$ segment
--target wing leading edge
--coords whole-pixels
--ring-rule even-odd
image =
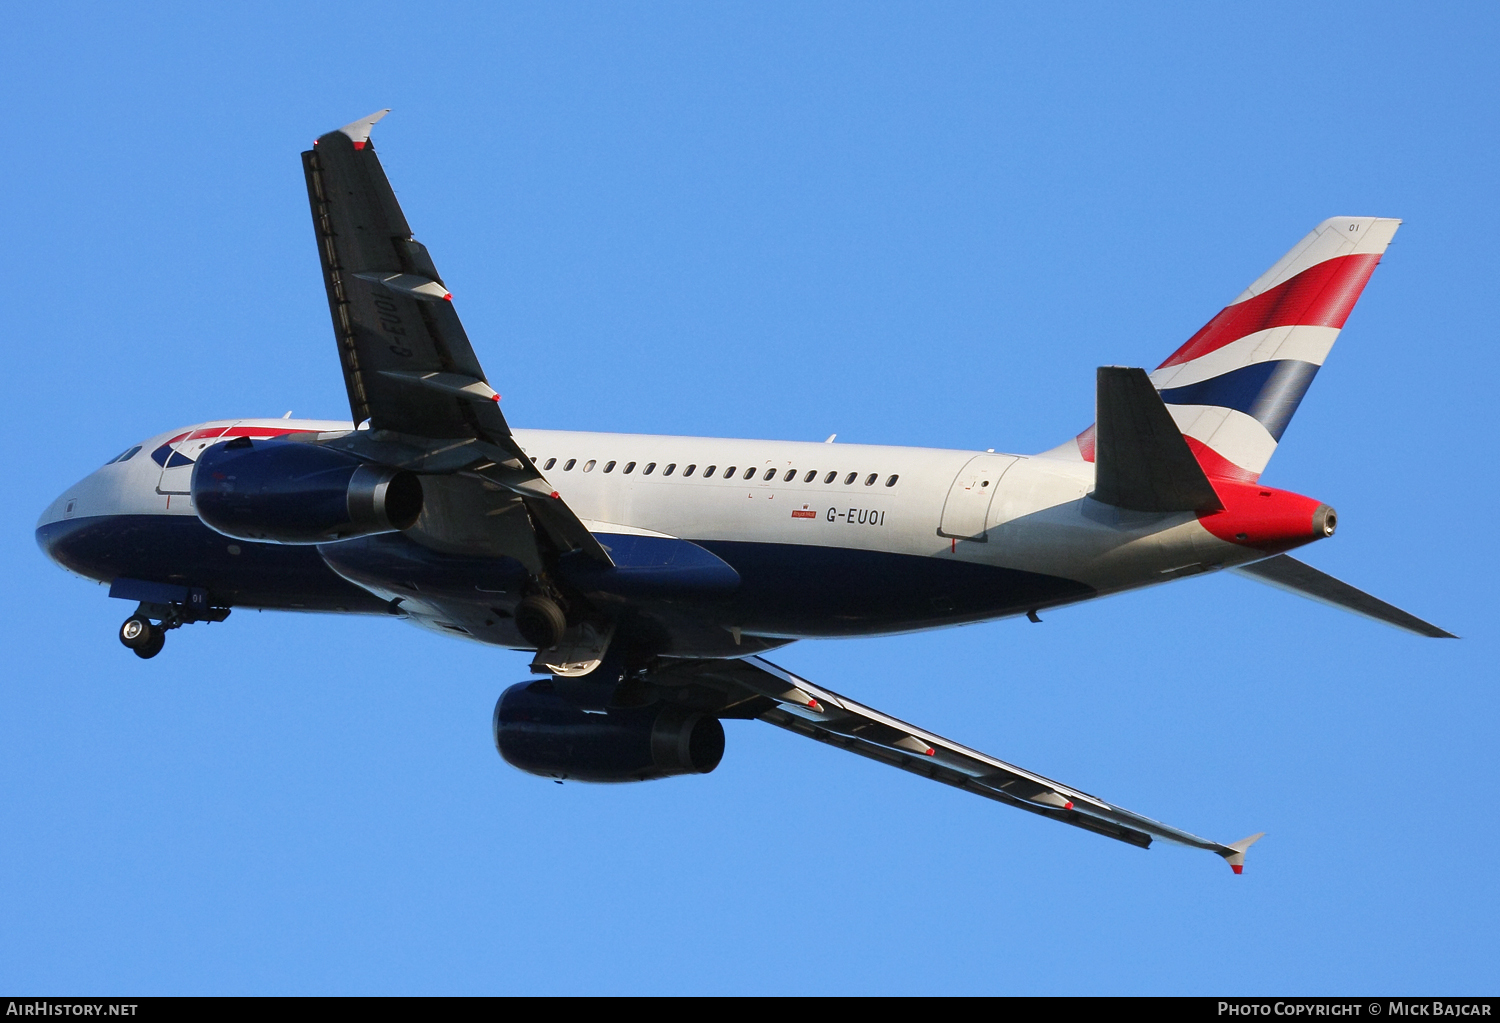
[[[1211,841],[1132,812],[1074,788],[958,744],[809,682],[762,658],[753,656],[736,660],[687,662],[664,670],[662,674],[735,687],[761,697],[751,708],[751,716],[798,734],[1001,803],[1146,849],[1155,838],[1213,852],[1225,859],[1237,875],[1242,871],[1245,852],[1263,833],[1227,845]]]

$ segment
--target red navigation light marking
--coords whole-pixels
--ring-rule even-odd
[[[551,498],[557,499],[561,496],[559,494],[556,490],[551,493]]]
[[[1242,874],[1243,870],[1243,865],[1237,864],[1231,866],[1232,871],[1237,875]]]
[[[1072,810],[1074,806],[1073,801],[1066,801],[1064,807],[1064,808],[1068,810]]]

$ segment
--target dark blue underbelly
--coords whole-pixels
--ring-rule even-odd
[[[702,567],[676,592],[667,573],[653,580],[595,571],[561,572],[607,613],[651,616],[670,633],[677,623],[731,627],[781,636],[837,636],[899,631],[981,620],[1092,597],[1092,588],[1063,578],[948,559],[831,547],[708,540],[695,542],[738,573],[738,586],[703,586]],[[514,559],[465,557],[431,551],[396,533],[316,547],[231,541],[189,516],[135,515],[66,520],[37,528],[37,541],[52,558],[76,573],[105,581],[122,578],[205,587],[214,605],[377,613],[389,606],[348,579],[396,592],[421,593],[426,599],[509,609],[520,597],[526,574]]]
[[[77,574],[107,582],[119,578],[206,588],[212,605],[315,611],[378,613],[388,609],[385,603],[341,578],[326,565],[315,547],[251,543],[232,540],[208,528],[194,516],[116,515],[57,521],[36,528],[37,544],[55,561]]]
[[[981,620],[1093,597],[1096,591],[1081,583],[1058,577],[949,559],[831,547],[722,541],[696,541],[736,569],[742,579],[740,587],[725,603],[745,631],[807,636],[837,636],[899,631]]]

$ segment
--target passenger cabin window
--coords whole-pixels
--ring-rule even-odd
[[[683,471],[683,476],[688,477],[692,476],[696,468],[696,464],[688,464]]]
[[[743,477],[745,480],[749,480],[753,478],[756,471],[754,467],[748,467],[744,472]]]
[[[817,475],[817,470],[809,470],[805,475],[803,479],[803,483],[810,483],[814,481]]]
[[[763,478],[764,481],[770,481],[774,479],[777,473],[776,468],[770,468],[765,471]]]
[[[569,459],[564,466],[564,471],[571,471],[576,464],[577,459]]]
[[[636,467],[636,463],[634,461],[627,463],[623,470],[623,474],[629,474],[633,472]]]
[[[843,481],[845,486],[852,485],[857,478],[858,473],[850,472]]]
[[[615,468],[617,463],[614,461],[608,461],[603,470],[604,473],[611,473]]]
[[[793,469],[788,469],[783,478],[783,482],[792,482],[795,478],[797,474],[797,470]]]
[[[826,475],[823,481],[825,485],[833,483],[837,477],[837,471],[829,471]]]
[[[893,474],[887,478],[885,485],[887,488],[894,487],[899,478],[899,475]]]
[[[868,487],[874,485],[878,478],[878,473],[870,473],[866,479],[864,485]]]
[[[736,471],[736,466],[731,466],[724,469],[723,478],[728,479],[732,478]]]
[[[597,460],[590,459],[583,468],[583,472],[591,472],[597,464]]]
[[[663,470],[663,475],[668,476],[672,475],[676,468],[676,463],[669,463]]]
[[[656,463],[648,463],[643,469],[643,475],[648,475],[652,474],[656,467]]]
[[[554,456],[554,458],[549,458],[544,466],[544,470],[551,470],[556,464],[557,460]]]
[[[710,478],[714,475],[717,467],[714,465],[709,465],[704,469],[703,476],[705,479]]]

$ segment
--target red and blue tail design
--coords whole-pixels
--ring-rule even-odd
[[[1150,377],[1206,473],[1212,477],[1252,482],[1257,480],[1400,223],[1399,219],[1344,217],[1325,220],[1157,368]],[[1048,455],[1093,460],[1094,430],[1093,426]]]

